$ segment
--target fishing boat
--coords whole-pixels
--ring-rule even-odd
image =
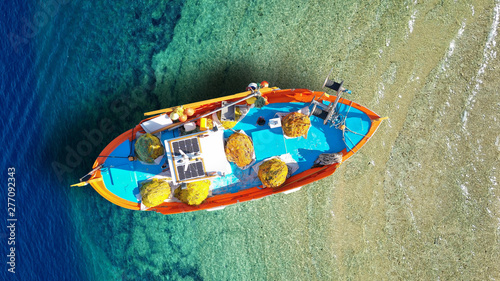
[[[145,113],[146,118],[133,128],[123,133],[106,146],[93,165],[93,170],[80,180],[79,186],[90,184],[98,193],[111,202],[123,208],[171,214],[203,210],[211,211],[220,210],[230,205],[253,200],[280,193],[288,194],[300,190],[303,186],[331,175],[335,172],[339,165],[355,154],[370,139],[384,119],[371,110],[343,97],[351,92],[343,87],[343,82],[337,83],[327,77],[323,86],[324,91],[314,91],[306,89],[281,89],[269,86],[267,82],[251,83],[245,92],[195,103]]]

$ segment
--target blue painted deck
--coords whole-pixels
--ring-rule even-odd
[[[277,117],[274,115],[279,112],[290,112],[297,111],[307,105],[303,103],[278,103],[268,105],[260,109],[252,108],[245,117],[232,129],[237,130],[243,130],[253,139],[256,158],[256,163],[272,156],[290,153],[295,161],[299,164],[299,170],[295,174],[302,172],[310,168],[317,157],[322,153],[327,153],[339,152],[347,147],[342,139],[342,131],[329,126],[323,125],[323,120],[315,116],[311,116],[311,126],[309,130],[307,140],[302,137],[291,139],[284,138],[281,128],[270,129],[267,120]],[[165,157],[159,165],[146,165],[136,161],[130,162],[125,158],[107,158],[101,173],[105,184],[108,189],[119,197],[133,202],[137,201],[136,196],[139,192],[138,183],[161,173],[161,166],[165,161]],[[213,194],[220,194],[230,192],[235,192],[261,184],[252,169],[242,170],[231,162],[233,173],[214,180],[212,184]],[[345,115],[349,109],[346,126],[353,131],[365,135],[369,131],[371,124],[369,117],[357,109],[339,103],[340,114]],[[130,142],[127,140],[119,146],[112,152],[111,156],[127,157],[130,153]],[[346,141],[348,145],[347,150],[355,146],[364,136],[346,132]],[[178,136],[178,131],[168,132],[163,132],[161,138],[162,142],[167,139]],[[266,119],[266,124],[262,126],[257,125],[257,120],[260,116]],[[224,137],[229,137],[233,132],[227,129],[224,133]]]

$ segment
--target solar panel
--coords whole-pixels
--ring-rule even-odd
[[[199,135],[193,135],[195,136],[184,137],[168,141],[168,145],[167,146],[170,154],[169,165],[171,165],[175,175],[175,181],[180,182],[190,181],[190,180],[207,177],[204,160],[201,151],[202,147],[200,144]]]
[[[197,137],[192,137],[194,138],[184,139],[180,140],[171,142],[174,156],[176,156],[181,155],[180,150],[186,154],[200,152],[200,150]]]
[[[183,181],[205,176],[205,171],[201,160],[197,160],[186,164],[177,165],[176,170],[177,168],[178,180]]]
[[[200,150],[198,143],[198,139],[191,139],[193,148],[195,152],[199,152]]]

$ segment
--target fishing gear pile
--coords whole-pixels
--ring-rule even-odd
[[[171,189],[169,183],[165,180],[153,178],[151,181],[146,182],[141,185],[140,189],[140,193],[142,197],[142,203],[148,208],[158,206],[171,196]]]
[[[136,140],[135,146],[134,144],[135,150],[135,154],[139,160],[150,164],[154,163],[155,159],[163,155],[165,152],[164,148],[159,138],[149,133],[142,135]]]
[[[294,138],[296,137],[303,136],[307,139],[307,133],[311,124],[311,122],[308,116],[298,112],[292,112],[284,116],[282,120],[282,126],[284,134],[288,137]]]
[[[174,191],[174,196],[184,203],[191,205],[199,205],[208,197],[209,193],[209,189],[211,184],[211,180],[200,180],[202,181],[191,182],[186,184],[186,189],[179,187]]]
[[[253,160],[254,153],[254,149],[252,141],[248,135],[241,133],[233,133],[228,139],[225,148],[226,157],[229,162],[234,162],[238,167],[242,168],[250,164]]]
[[[288,168],[285,162],[278,158],[273,158],[266,161],[259,166],[258,176],[261,181],[265,187],[269,187],[274,188],[281,186],[285,182],[288,172]]]

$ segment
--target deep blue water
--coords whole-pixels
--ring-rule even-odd
[[[3,154],[1,158],[2,187],[0,193],[2,227],[0,233],[0,249],[2,265],[0,272],[0,280],[88,280],[85,268],[85,264],[81,258],[81,251],[75,238],[75,229],[70,217],[67,191],[51,173],[49,169],[53,156],[46,148],[46,140],[43,133],[44,125],[57,118],[56,114],[42,114],[44,91],[49,90],[40,85],[38,77],[45,75],[36,71],[41,63],[36,54],[35,38],[21,39],[15,36],[35,35],[23,32],[27,26],[25,20],[33,22],[33,12],[40,8],[27,1],[19,0],[0,3],[2,20],[0,35],[1,53],[0,74],[2,78],[0,88],[3,98],[3,107],[0,112],[3,149]],[[15,229],[15,244],[9,245],[10,231],[6,226],[14,221],[8,221],[8,170],[11,167],[15,168],[15,195],[11,203],[15,204]],[[8,271],[11,252],[10,247],[15,247],[15,274]]]
[[[2,51],[0,69],[2,80],[0,84],[4,98],[1,112],[3,152],[1,159],[2,187],[0,194],[2,228],[0,232],[0,249],[2,265],[0,280],[110,280],[99,272],[106,271],[116,280],[122,273],[115,273],[100,259],[107,259],[108,241],[117,232],[102,230],[107,227],[108,220],[99,220],[94,224],[87,223],[103,216],[107,218],[111,209],[127,216],[131,213],[117,208],[102,198],[90,188],[69,188],[70,184],[75,182],[88,171],[97,155],[111,139],[137,121],[143,110],[136,114],[126,114],[122,101],[139,82],[145,61],[151,60],[152,51],[168,43],[172,32],[168,27],[179,18],[178,2],[170,3],[166,6],[156,3],[144,8],[136,4],[116,5],[97,4],[76,0],[61,0],[41,3],[30,1],[17,1],[1,4],[0,42]],[[116,125],[94,138],[89,147],[88,136],[108,117]],[[152,22],[149,14],[151,7],[166,8],[164,16]],[[8,181],[15,181],[15,190],[8,205]],[[153,36],[144,27],[155,25],[162,35]],[[115,17],[95,17],[103,10],[109,10]],[[15,247],[15,263],[7,264],[11,258],[11,247]],[[145,49],[144,42],[159,40],[155,45]],[[15,169],[14,179],[8,180],[9,167]],[[16,208],[12,216],[8,218],[8,207]],[[149,101],[147,109],[154,108],[156,103]],[[13,223],[16,227],[12,232],[6,226]],[[133,26],[123,24],[129,20],[135,21]],[[105,206],[98,212],[93,212],[97,206]],[[186,273],[192,269],[180,269]],[[136,279],[132,273],[128,278]],[[131,61],[123,61],[124,56]]]

